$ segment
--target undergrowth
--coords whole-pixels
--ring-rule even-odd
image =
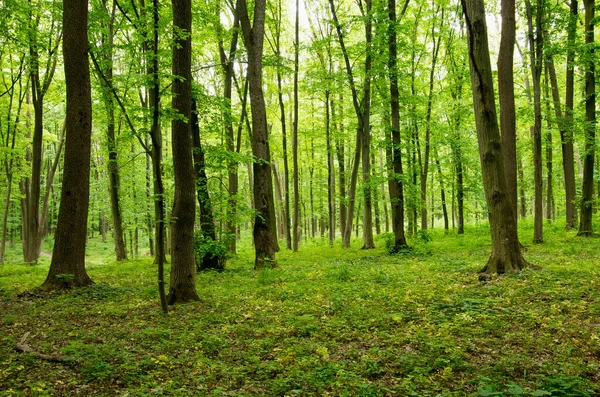
[[[46,259],[34,266],[12,262],[0,267],[0,395],[115,396],[314,396],[597,396],[600,392],[600,311],[599,264],[600,247],[596,239],[581,239],[557,226],[547,226],[545,244],[527,244],[530,228],[521,229],[521,238],[527,247],[526,259],[542,268],[479,281],[476,273],[489,256],[490,242],[484,226],[470,229],[462,236],[437,230],[408,241],[413,248],[394,255],[386,251],[387,234],[377,237],[375,250],[361,250],[357,240],[351,249],[329,248],[325,240],[304,241],[300,253],[278,252],[279,268],[253,271],[252,247],[242,243],[239,255],[228,262],[226,271],[199,273],[197,280],[200,302],[173,307],[168,315],[161,315],[156,288],[156,269],[149,257],[118,263],[107,259],[112,253],[112,243],[90,240],[89,273],[96,284],[64,294],[45,294],[34,291],[44,280],[50,262]],[[38,352],[71,356],[75,363],[53,363],[14,350],[24,333],[31,332],[28,342]]]

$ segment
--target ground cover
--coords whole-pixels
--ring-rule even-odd
[[[324,240],[305,242],[299,254],[285,251],[278,254],[280,268],[254,272],[251,246],[242,243],[240,255],[229,262],[226,271],[199,273],[197,281],[201,302],[177,306],[166,316],[160,313],[154,267],[150,257],[119,263],[110,260],[112,244],[90,239],[89,274],[97,284],[65,294],[46,295],[34,290],[44,281],[49,261],[44,256],[36,266],[10,262],[0,267],[0,395],[117,396],[169,395],[174,396],[514,396],[594,396],[600,394],[600,241],[576,238],[558,225],[546,227],[546,242],[541,245],[526,244],[532,230],[526,226],[520,233],[527,247],[526,258],[542,268],[480,281],[477,274],[490,252],[489,236],[485,226],[469,228],[465,237],[434,230],[429,241],[412,239],[413,251],[390,256],[384,248],[389,235],[378,236],[376,250],[361,251],[357,240],[351,249],[329,248]],[[72,362],[54,363],[15,350],[15,346],[28,331],[28,344],[38,352],[72,357]]]

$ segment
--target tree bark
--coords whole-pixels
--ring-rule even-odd
[[[277,267],[275,254],[279,249],[277,239],[270,152],[268,138],[267,118],[262,83],[262,58],[264,38],[264,30],[266,6],[266,0],[257,0],[254,5],[253,20],[252,26],[250,22],[246,0],[238,0],[240,8],[240,20],[245,43],[248,51],[248,73],[252,120],[252,150],[255,158],[253,166],[254,180],[254,200],[257,213],[255,220],[253,233],[256,256],[254,266],[256,270],[266,267]]]
[[[79,0],[63,0],[63,22],[64,30],[63,49],[66,89],[66,115],[65,124],[67,139],[65,146],[65,154],[61,200],[52,259],[48,275],[41,288],[45,290],[62,289],[87,285],[93,283],[85,270],[85,249],[87,234],[92,122],[91,89],[89,70],[87,25],[88,19],[88,2]]]
[[[583,157],[583,174],[582,195],[580,213],[580,223],[578,236],[593,236],[592,220],[593,206],[594,182],[595,129],[596,120],[595,113],[595,104],[596,100],[595,85],[595,68],[594,45],[594,14],[595,0],[584,0],[585,14],[585,41],[586,45],[585,62],[586,66],[585,75],[585,99],[586,121],[584,125],[585,145],[585,153]]]
[[[400,125],[399,100],[398,75],[397,58],[397,35],[396,28],[397,24],[396,7],[396,0],[388,0],[388,15],[389,19],[388,38],[388,69],[390,84],[390,100],[391,130],[388,139],[391,145],[388,186],[389,192],[392,217],[392,228],[394,235],[394,241],[393,252],[397,252],[408,246],[405,235],[404,224],[405,211],[404,206],[404,192]],[[400,16],[404,16],[409,0],[406,0]]]
[[[299,192],[299,175],[298,152],[298,131],[299,109],[298,87],[299,63],[299,0],[295,1],[295,28],[294,51],[294,72],[293,93],[294,101],[292,133],[293,179],[293,189],[294,193],[293,208],[292,250],[297,253],[300,239],[300,233],[299,229],[300,225]]]
[[[174,183],[175,192],[171,217],[171,250],[172,260],[170,276],[170,285],[167,300],[169,304],[182,303],[199,299],[195,286],[194,245],[195,197],[195,179],[192,154],[191,114],[192,96],[192,79],[191,68],[192,50],[191,45],[192,13],[191,0],[172,0],[174,33],[174,42],[172,56],[172,72],[175,77],[172,86],[173,97],[172,102],[173,111],[179,116],[174,118],[171,123]]]
[[[516,220],[513,214],[506,184],[499,129],[497,119],[492,74],[489,53],[484,5],[482,0],[461,0],[468,32],[469,61],[474,108],[484,188],[488,210],[492,244],[492,253],[486,265],[481,271],[489,273],[503,273],[513,271],[519,271],[529,264],[522,257],[518,237]]]
[[[513,68],[516,24],[515,19],[515,0],[502,0],[501,9],[502,25],[500,47],[497,64],[498,70],[498,87],[500,110],[500,122],[502,146],[502,154],[504,159],[505,173],[507,180],[507,186],[513,212],[515,219],[517,219],[517,159],[516,136],[516,120],[514,86],[514,73]]]
[[[543,40],[543,29],[542,25],[543,11],[543,1],[537,0],[536,6],[535,23],[535,34],[533,24],[533,11],[530,1],[526,0],[526,4],[528,25],[528,33],[530,52],[530,59],[534,93],[534,125],[532,129],[533,143],[534,177],[535,192],[534,213],[534,230],[533,243],[543,243],[543,188],[542,165],[542,137],[541,88],[542,58]]]

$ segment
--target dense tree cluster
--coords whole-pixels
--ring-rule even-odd
[[[147,254],[155,256],[163,305],[197,299],[194,281],[195,270],[222,269],[227,256],[236,253],[236,241],[251,230],[256,253],[255,269],[277,266],[276,253],[281,245],[298,252],[304,239],[328,237],[329,244],[350,247],[352,236],[362,234],[362,249],[375,248],[374,233],[393,232],[391,252],[409,249],[410,238],[426,236],[441,221],[445,230],[463,234],[465,223],[490,222],[493,249],[484,271],[501,273],[526,267],[517,233],[517,220],[534,217],[534,235],[520,238],[542,244],[544,222],[564,218],[567,228],[578,228],[579,236],[593,235],[592,220],[600,187],[595,176],[595,80],[594,0],[563,2],[545,0],[491,3],[487,7],[501,10],[501,20],[486,13],[482,0],[432,1],[387,0],[265,2],[172,0],[172,6],[153,1],[90,0],[89,7],[78,1],[7,0],[0,2],[0,166],[1,222],[0,262],[5,260],[7,246],[21,244],[24,262],[37,262],[44,239],[55,239],[52,265],[44,288],[62,288],[91,282],[84,270],[85,239],[113,237],[116,261]],[[165,292],[164,265],[171,254],[170,286]]]

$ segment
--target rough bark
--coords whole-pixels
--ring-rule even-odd
[[[255,262],[255,269],[277,266],[275,254],[279,249],[277,239],[270,152],[269,146],[266,109],[262,84],[262,57],[263,49],[266,0],[257,0],[254,5],[253,20],[252,26],[250,22],[246,0],[238,0],[240,8],[240,20],[245,43],[248,51],[248,74],[252,119],[252,149],[255,160],[253,165],[254,183],[254,201],[257,214],[255,220],[253,233],[256,257]]]
[[[517,219],[517,159],[516,136],[516,120],[514,86],[514,74],[513,67],[516,23],[515,22],[515,0],[502,0],[501,9],[502,25],[500,47],[497,64],[498,68],[498,87],[500,111],[500,122],[502,146],[502,154],[504,159],[505,173],[507,180],[507,186],[515,219]]]
[[[87,234],[87,222],[88,216],[92,121],[91,89],[87,49],[88,45],[87,29],[88,11],[88,2],[80,0],[64,0],[63,5],[63,22],[64,30],[63,49],[66,89],[66,114],[65,125],[67,140],[65,146],[65,152],[61,199],[54,248],[49,273],[41,289],[49,290],[70,288],[87,285],[93,282],[87,274],[85,267],[85,249]]]
[[[489,273],[502,273],[521,270],[529,264],[522,257],[518,237],[516,220],[513,214],[506,184],[499,129],[496,112],[492,74],[489,53],[485,15],[483,0],[461,0],[465,16],[468,34],[469,61],[474,108],[484,189],[487,203],[492,245],[492,253],[486,265],[482,271]]]
[[[175,192],[171,217],[171,250],[172,260],[170,276],[170,285],[167,300],[169,304],[182,303],[199,299],[195,286],[194,246],[195,192],[196,188],[192,154],[191,114],[192,94],[192,82],[191,67],[192,51],[191,47],[192,19],[191,0],[172,0],[174,33],[174,42],[172,54],[172,74],[177,77],[173,79],[172,90],[173,95],[172,104],[173,111],[180,116],[173,119],[171,125],[174,183]]]

